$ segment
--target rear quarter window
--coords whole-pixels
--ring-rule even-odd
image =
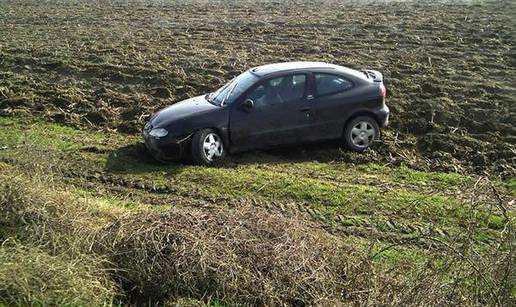
[[[353,87],[353,83],[349,80],[341,76],[331,74],[321,73],[315,73],[314,76],[315,77],[316,91],[318,96],[329,95],[338,93],[346,91]]]

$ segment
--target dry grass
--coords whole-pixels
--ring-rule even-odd
[[[111,304],[115,298],[121,296],[116,285],[105,270],[107,266],[105,258],[100,255],[84,253],[80,246],[87,242],[77,233],[88,233],[87,229],[81,228],[87,220],[73,218],[82,215],[81,208],[72,208],[78,203],[54,191],[41,189],[41,182],[5,173],[12,170],[1,166],[0,186],[0,304],[25,306],[30,305],[40,306],[45,305],[86,306],[94,305],[99,306]],[[54,195],[50,199],[47,193]],[[35,191],[48,191],[41,193]]]
[[[509,195],[502,196],[490,180],[485,177],[480,177],[475,184],[469,203],[464,203],[465,211],[464,229],[457,233],[449,240],[445,240],[425,231],[418,236],[409,238],[388,246],[373,254],[370,259],[384,252],[417,243],[426,245],[432,255],[418,265],[405,266],[401,263],[389,270],[378,271],[370,270],[364,277],[370,280],[364,292],[359,291],[352,301],[367,301],[374,305],[381,304],[411,306],[422,306],[431,305],[444,306],[448,305],[463,306],[514,306],[516,302],[516,293],[515,248],[516,236],[515,229],[514,202]],[[492,212],[502,212],[503,217],[500,221],[500,231],[496,239],[487,244],[482,244],[483,239],[479,223],[480,219],[478,207],[491,196],[498,200],[490,204]],[[367,270],[357,270],[363,272]]]
[[[357,245],[351,248],[340,238],[333,236],[301,216],[291,215],[256,207],[240,202],[235,206],[155,208],[142,205],[135,209],[113,201],[106,204],[95,197],[79,196],[73,188],[38,172],[32,172],[30,177],[11,166],[0,164],[0,223],[1,227],[0,270],[0,296],[4,304],[67,304],[80,305],[84,302],[136,304],[186,302],[193,305],[211,302],[258,305],[328,305],[351,304],[419,306],[437,304],[508,306],[514,303],[514,208],[509,195],[500,195],[487,178],[481,178],[477,183],[469,204],[464,204],[467,214],[465,230],[454,235],[451,241],[429,233],[404,239],[381,250]],[[492,211],[502,211],[499,238],[482,245],[478,204],[493,200]],[[377,256],[393,250],[413,249],[415,245],[423,247],[427,256],[420,261],[397,260],[393,267],[377,261]]]
[[[110,305],[117,294],[117,287],[102,267],[103,262],[97,258],[83,255],[79,258],[71,259],[68,254],[52,255],[37,247],[29,247],[18,244],[13,241],[4,241],[0,249],[0,305],[15,306],[97,306]]]
[[[351,251],[336,238],[295,216],[288,217],[250,206],[213,209],[199,209],[177,208],[162,212],[143,208],[126,213],[112,208],[95,208],[95,204],[56,187],[50,188],[36,176],[31,179],[1,174],[0,203],[1,207],[0,222],[4,231],[1,238],[4,243],[17,237],[23,244],[21,253],[34,253],[35,265],[46,266],[54,260],[57,267],[64,264],[83,265],[82,257],[95,257],[97,265],[102,266],[126,292],[117,294],[119,298],[126,295],[129,302],[144,303],[178,299],[182,297],[189,297],[203,300],[218,299],[224,302],[273,305],[283,303],[294,305],[326,304],[340,300],[346,274],[346,267]],[[24,280],[28,282],[24,294],[11,290],[6,295],[25,302],[38,303],[32,293],[39,293],[38,274],[32,274],[32,267],[24,262],[11,270],[25,270]],[[56,280],[55,289],[67,289],[67,282]],[[79,260],[68,264],[60,256]],[[49,253],[45,259],[35,252]],[[8,271],[3,271],[3,277],[8,280]],[[94,286],[85,281],[86,286]],[[11,253],[6,247],[5,253]]]
[[[2,241],[15,238],[29,245],[43,248],[54,254],[66,253],[73,256],[79,256],[89,251],[95,233],[115,218],[116,210],[104,210],[95,207],[95,203],[91,203],[87,199],[81,198],[65,190],[59,189],[52,184],[47,183],[53,179],[48,174],[34,173],[32,178],[27,178],[25,174],[16,176],[6,173],[14,170],[10,168],[0,167],[5,173],[0,175],[0,224],[1,228],[0,237]]]
[[[103,232],[99,241],[108,243],[107,253],[114,253],[111,260],[119,266],[122,282],[130,294],[145,298],[152,297],[159,299],[172,295],[186,296],[201,299],[215,297],[231,303],[246,303],[254,305],[278,305],[284,303],[291,305],[312,305],[339,301],[345,278],[347,263],[354,253],[337,239],[294,216],[288,218],[250,206],[228,209],[190,210],[174,209],[165,213],[139,212],[121,217]]]

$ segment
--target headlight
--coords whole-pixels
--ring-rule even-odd
[[[152,129],[149,134],[151,136],[157,138],[161,138],[166,136],[167,134],[168,136],[168,131],[166,129],[162,128],[155,128],[157,129]]]

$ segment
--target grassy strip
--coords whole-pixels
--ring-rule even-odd
[[[40,122],[23,123],[16,119],[2,117],[0,123],[4,128],[0,133],[0,143],[8,148],[0,152],[0,156],[31,160],[32,157],[21,157],[24,147],[41,148],[59,153],[66,153],[62,162],[68,169],[79,168],[87,172],[112,175],[130,182],[143,182],[147,184],[170,187],[184,195],[202,195],[206,197],[243,199],[254,198],[286,204],[296,203],[319,212],[327,216],[342,216],[343,224],[359,226],[375,225],[381,231],[391,231],[399,226],[398,231],[404,232],[431,228],[444,233],[454,234],[460,228],[467,213],[464,205],[465,195],[471,192],[475,178],[454,173],[426,172],[413,170],[406,167],[394,168],[373,163],[354,165],[347,163],[325,163],[301,161],[286,161],[268,164],[243,163],[230,167],[208,168],[182,164],[159,165],[144,157],[146,153],[138,151],[138,138],[123,136],[115,133],[91,132]],[[497,234],[493,231],[503,226],[503,218],[488,206],[490,199],[485,199],[485,205],[479,208],[478,221],[485,231],[480,238],[486,239]],[[249,153],[251,157],[261,154]]]
[[[133,302],[175,300],[181,296],[223,302],[277,302],[301,298],[305,302],[314,302],[314,297],[325,302],[371,300],[384,305],[392,293],[391,287],[413,289],[416,282],[423,288],[434,289],[452,279],[460,291],[451,293],[451,297],[473,297],[470,288],[479,289],[478,278],[486,279],[488,284],[500,282],[499,293],[507,290],[507,281],[498,280],[502,267],[489,265],[492,244],[487,244],[500,237],[508,222],[498,209],[489,207],[495,197],[483,190],[473,209],[465,201],[476,188],[476,178],[453,173],[421,172],[404,167],[396,168],[375,164],[323,163],[284,159],[271,163],[229,163],[225,167],[209,168],[180,164],[161,165],[148,161],[134,144],[138,139],[117,134],[81,130],[43,122],[25,122],[18,119],[0,117],[1,170],[6,198],[2,213],[2,240],[22,241],[21,249],[31,254],[37,250],[49,255],[37,259],[59,260],[63,266],[70,260],[85,256],[108,260],[107,268],[117,273],[113,276],[119,289],[116,300]],[[288,205],[292,203],[309,208],[327,216],[338,217],[351,235],[339,238],[338,242],[353,247],[353,255],[327,259],[326,242],[337,242],[322,232],[312,233],[313,226],[287,236],[281,231],[293,221],[247,203],[253,199]],[[165,201],[158,207],[152,202],[160,198],[174,200],[167,194],[153,194],[137,188],[125,187],[128,193],[124,199],[110,192],[109,187],[96,191],[102,182],[85,182],[79,176],[72,186],[64,174],[71,171],[89,173],[141,183],[163,185],[193,204],[200,197],[215,199],[210,207],[182,207]],[[276,282],[287,278],[293,286],[306,278],[285,269],[301,264],[281,262],[284,255],[299,254],[326,273],[318,276],[332,284],[318,282],[301,285],[310,292]],[[465,241],[475,249],[479,266],[493,268],[487,276],[479,277],[466,262],[456,261],[448,246],[465,246]],[[254,267],[260,259],[270,263],[285,263],[274,267],[263,264],[263,269],[275,271],[276,276],[256,281],[249,277],[265,271]],[[340,280],[324,266],[345,259],[344,268],[352,279]],[[197,258],[200,266],[171,267],[167,264],[184,261],[185,252],[189,261]],[[398,291],[397,302],[432,299],[431,295],[406,297]],[[395,243],[376,240],[388,232],[396,237]],[[313,249],[304,249],[308,246],[319,246],[322,258],[313,258]],[[247,159],[261,159],[270,153],[249,153]],[[138,193],[149,194],[149,202],[145,204],[137,200]],[[15,302],[25,300],[19,292],[11,292]],[[301,233],[321,238],[307,245],[312,237],[299,237]],[[218,268],[206,276],[205,265]],[[236,275],[227,267],[240,267],[241,271]],[[342,296],[334,296],[337,288],[345,289]],[[432,283],[419,278],[432,275]],[[116,299],[111,295],[104,300],[108,303]],[[494,183],[497,188],[504,188],[505,183]],[[474,231],[464,236],[474,222]],[[372,298],[363,296],[371,291],[375,293]],[[263,251],[274,251],[275,254],[262,255]],[[506,254],[494,253],[495,260]],[[292,223],[292,231],[302,226]],[[504,200],[511,192],[504,189]],[[312,268],[301,268],[309,275]],[[240,257],[240,253],[258,258]]]

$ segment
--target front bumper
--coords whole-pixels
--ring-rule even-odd
[[[156,159],[162,161],[170,161],[177,160],[183,157],[185,152],[188,148],[187,144],[190,136],[178,139],[168,136],[161,138],[156,138],[149,135],[145,129],[142,133],[145,145],[151,155]]]

